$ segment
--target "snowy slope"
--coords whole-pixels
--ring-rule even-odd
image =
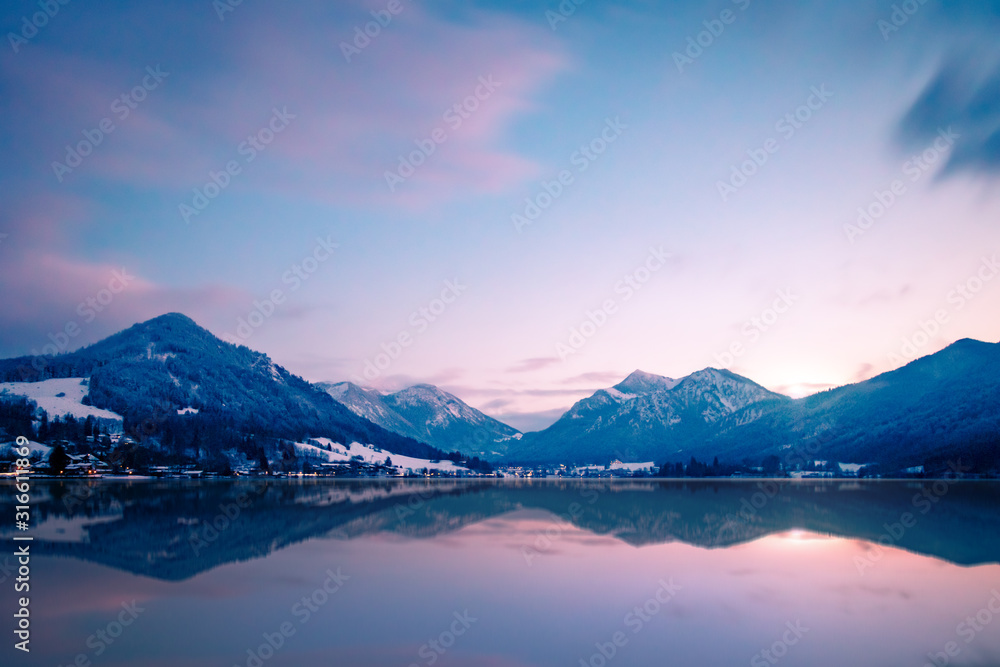
[[[388,406],[386,402],[386,396],[374,389],[365,388],[350,382],[342,382],[334,384],[324,383],[316,385],[355,414],[396,433],[420,440],[422,435],[416,427]]]
[[[92,416],[96,419],[104,419],[122,422],[122,416],[110,411],[85,405],[81,402],[89,390],[87,378],[61,378],[34,382],[16,382],[0,383],[0,394],[6,393],[15,396],[22,396],[34,401],[40,409],[44,410],[50,419],[71,415],[78,419]]]
[[[51,451],[51,447],[34,441],[29,440],[28,445],[30,453],[29,456],[39,455],[43,460],[47,460],[48,456]],[[0,444],[0,456],[6,456],[17,446],[14,440],[6,443]]]
[[[592,395],[575,403],[555,424],[542,431],[528,434],[512,448],[507,457],[514,460],[569,460],[589,463],[612,459],[639,461],[670,456],[679,456],[693,445],[701,446],[723,424],[744,425],[760,417],[749,407],[767,401],[786,399],[742,377],[728,371],[709,368],[676,380],[637,370],[615,386],[597,391]]]
[[[343,445],[327,438],[315,438],[309,443],[294,443],[297,453],[301,457],[308,457],[331,463],[342,462],[348,462],[355,456],[361,456],[364,462],[368,463],[379,464],[383,463],[387,457],[391,458],[393,467],[405,471],[416,472],[424,468],[451,472],[462,471],[468,472],[466,468],[456,465],[451,461],[441,461],[436,463],[429,460],[400,455],[357,443],[352,443],[348,449]],[[330,447],[331,451],[325,450],[326,445]],[[310,443],[318,443],[318,446]]]
[[[322,383],[318,386],[353,412],[389,430],[429,444],[445,451],[458,451],[465,455],[492,458],[507,450],[510,441],[521,435],[517,430],[473,408],[455,396],[430,384],[418,384],[391,394],[385,394],[347,382],[335,383]]]

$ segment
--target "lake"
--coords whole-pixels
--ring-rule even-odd
[[[4,665],[280,666],[343,665],[362,667],[483,665],[491,667],[645,665],[1000,666],[1000,484],[991,482],[917,481],[407,480],[307,480],[34,481],[30,550],[30,655],[13,649],[14,546],[3,549]],[[7,545],[14,543],[13,516],[0,529]]]

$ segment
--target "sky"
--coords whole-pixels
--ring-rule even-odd
[[[542,429],[578,400],[638,369],[677,378],[706,367],[727,368],[778,392],[799,396],[876,376],[963,338],[1000,341],[1000,188],[1000,1],[802,2],[791,8],[750,0],[707,2],[295,2],[42,2],[7,1],[0,11],[0,202],[0,357],[72,350],[163,313],[180,311],[225,340],[249,346],[310,381],[354,381],[388,391],[425,381],[522,430]]]

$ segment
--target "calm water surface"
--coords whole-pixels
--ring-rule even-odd
[[[330,665],[385,666],[773,665],[1000,666],[1000,484],[981,482],[703,482],[407,481],[133,482],[49,483],[34,481],[31,575],[31,654],[14,651],[12,615],[16,608],[13,576],[1,570],[4,628],[3,665],[288,666]],[[13,554],[13,531],[4,525],[4,555]]]

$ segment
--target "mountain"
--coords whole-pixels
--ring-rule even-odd
[[[336,400],[356,414],[386,429],[421,441],[448,452],[457,451],[465,455],[491,459],[506,452],[509,444],[521,436],[518,431],[471,407],[455,396],[429,384],[419,384],[391,394],[385,394],[348,382],[316,384]]]
[[[525,434],[508,452],[507,459],[521,461],[541,461],[606,462],[612,459],[635,461],[685,459],[700,446],[705,438],[732,423],[746,423],[763,414],[760,406],[792,400],[769,391],[748,379],[728,371],[709,368],[677,380],[636,370],[616,386],[600,390],[573,405],[557,422],[543,431]]]
[[[181,314],[167,314],[137,325],[75,352],[54,356],[0,360],[0,388],[51,405],[49,438],[82,441],[86,426],[65,419],[56,427],[54,413],[108,417],[136,439],[158,445],[162,453],[218,463],[222,452],[238,449],[249,461],[276,457],[295,468],[295,449],[282,441],[325,437],[346,444],[357,441],[395,454],[430,460],[445,458],[444,450],[495,460],[547,463],[665,462],[712,461],[759,464],[773,457],[791,469],[817,459],[877,465],[889,473],[924,464],[939,472],[958,459],[983,471],[1000,466],[1000,344],[967,339],[875,378],[793,401],[730,371],[708,368],[677,379],[636,371],[620,382],[576,403],[553,426],[539,432],[522,434],[472,408],[454,396],[430,385],[419,385],[388,395],[346,383],[317,387],[277,365],[266,355],[224,342]],[[18,403],[0,400],[0,429],[30,427],[33,406],[23,399]]]
[[[273,362],[267,355],[222,341],[184,315],[171,313],[143,322],[78,351],[46,359],[40,370],[31,365],[34,359],[25,357],[0,361],[0,381],[39,381],[54,378],[89,378],[88,404],[124,415],[126,432],[167,441],[177,438],[198,437],[198,445],[210,449],[240,441],[247,436],[296,439],[325,436],[344,443],[355,441],[376,445],[390,452],[425,458],[440,458],[442,453],[425,444],[391,432],[351,412],[327,394]]]
[[[536,433],[527,433],[506,455],[510,461],[606,462],[616,458],[633,461],[684,462],[693,456],[706,463],[717,456],[724,461],[761,461],[764,456],[775,456],[789,467],[815,459],[879,464],[891,470],[930,463],[943,470],[948,460],[981,464],[984,469],[997,464],[1000,454],[1000,344],[964,339],[936,353],[869,380],[794,400],[767,390],[731,372],[707,368],[678,381],[637,371],[619,384],[578,402],[551,427]]]
[[[934,354],[916,360],[896,370],[882,374],[864,382],[844,386],[801,399],[755,423],[754,427],[767,432],[760,442],[774,450],[786,445],[796,450],[811,438],[819,440],[822,447],[819,458],[860,462],[873,461],[895,466],[918,465],[926,462],[964,459],[966,463],[995,461],[1000,454],[1000,344],[963,339]]]

